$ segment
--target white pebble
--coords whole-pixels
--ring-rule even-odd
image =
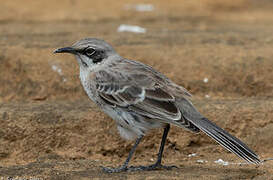
[[[211,97],[207,94],[206,93],[205,98],[209,98]]]
[[[143,12],[153,11],[154,9],[154,5],[150,4],[138,4],[134,5],[129,4],[125,5],[125,9],[130,10],[128,9],[132,9],[136,11]]]
[[[204,160],[200,160],[202,159],[195,161],[199,163],[205,163],[209,161]]]
[[[142,33],[146,33],[146,29],[141,27],[137,26],[122,24],[118,27],[117,32],[127,32]]]
[[[191,153],[193,154],[189,154],[188,157],[193,157],[197,155],[196,153]]]
[[[219,159],[213,162],[216,162],[214,163],[220,164],[225,166],[229,165],[229,162],[225,161],[221,160],[223,159]]]
[[[51,67],[53,71],[57,72],[59,75],[62,75],[62,69],[56,65],[52,65]]]

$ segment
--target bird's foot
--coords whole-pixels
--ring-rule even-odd
[[[162,169],[169,170],[176,168],[176,169],[179,167],[175,166],[166,166],[159,163],[157,163],[147,166],[132,166],[128,167],[126,166],[122,166],[117,168],[113,168],[103,167],[103,171],[107,173],[115,173],[127,171],[129,172],[134,171],[145,171],[158,170]]]
[[[157,163],[147,166],[132,166],[128,168],[128,171],[145,171],[158,170],[162,169],[169,170],[176,168],[176,169],[179,167],[175,166],[168,166]]]
[[[106,173],[116,173],[123,172],[128,170],[128,167],[126,166],[121,166],[116,168],[108,167],[102,167],[102,170]]]

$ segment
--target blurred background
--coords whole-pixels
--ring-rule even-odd
[[[193,100],[203,114],[242,139],[264,157],[272,155],[273,89],[273,0],[239,0],[235,1],[225,0],[173,0],[169,1],[159,0],[121,0],[113,1],[101,0],[97,1],[83,0],[11,0],[1,0],[0,13],[0,126],[0,162],[3,166],[27,164],[49,154],[68,159],[100,159],[107,160],[115,165],[118,158],[125,158],[131,146],[130,142],[125,142],[119,138],[112,120],[102,113],[89,101],[82,88],[78,76],[78,65],[72,55],[56,55],[52,52],[57,48],[71,45],[82,38],[91,37],[103,39],[112,45],[121,56],[140,61],[150,65],[190,91],[194,96]],[[188,159],[187,154],[194,151],[209,158],[211,152],[220,154],[224,152],[229,159],[239,160],[219,148],[210,140],[203,136],[196,136],[182,130],[173,128],[167,144],[166,160],[171,155],[170,162],[176,163],[176,159]],[[161,133],[157,131],[154,135],[150,135],[140,148],[141,159],[135,162],[146,162],[148,156],[155,157]],[[111,142],[107,146],[104,142]],[[255,170],[254,174],[260,174]],[[148,154],[147,149],[151,149]]]
[[[78,80],[78,68],[73,56],[57,56],[52,54],[54,49],[72,44],[76,41],[86,37],[94,37],[101,38],[112,44],[117,51],[124,57],[139,60],[152,66],[165,74],[177,83],[186,87],[196,96],[224,97],[229,96],[272,96],[273,81],[272,50],[273,38],[271,26],[273,21],[273,1],[265,0],[258,1],[252,0],[240,0],[233,2],[227,0],[219,1],[215,0],[193,1],[142,1],[118,1],[111,3],[107,1],[71,0],[50,1],[14,0],[12,1],[3,1],[0,8],[1,12],[0,18],[1,32],[0,80],[1,86],[0,102],[13,100],[52,99],[77,98],[84,96],[82,89]],[[138,26],[140,30],[133,31],[130,26]],[[124,25],[129,25],[129,30],[123,29]]]

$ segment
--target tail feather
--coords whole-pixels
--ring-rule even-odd
[[[186,99],[182,98],[184,99],[179,99],[178,104],[182,113],[184,118],[189,121],[198,128],[212,138],[221,145],[228,150],[243,159],[250,163],[257,164],[261,163],[261,162],[257,154],[254,152],[241,141],[237,138],[233,136],[226,131],[219,127],[214,123],[210,121],[199,113],[192,104],[191,102]]]
[[[241,158],[249,162],[254,164],[258,164],[261,162],[257,154],[250,149],[241,141],[237,138],[229,134],[229,133],[217,126],[212,122],[205,118],[203,118],[199,120],[190,121],[195,125],[201,130],[216,141],[221,145]]]

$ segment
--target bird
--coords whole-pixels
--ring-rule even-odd
[[[134,144],[130,151],[128,156],[123,165],[116,167],[103,167],[103,171],[109,173],[115,173],[127,171],[139,171],[178,168],[175,166],[167,166],[162,164],[162,158],[165,142],[171,125],[177,126],[196,133],[201,131],[213,139],[226,149],[249,163],[257,165],[261,163],[259,156],[240,140],[221,128],[201,114],[195,107],[191,101],[191,94],[183,87],[178,85],[158,71],[147,65],[138,61],[126,59],[119,55],[110,44],[101,39],[93,38],[86,38],[78,41],[71,46],[56,49],[53,53],[69,53],[75,56],[79,66],[79,78],[84,89],[89,98],[105,113],[115,121],[120,135],[124,138],[128,140],[136,139]],[[164,129],[162,139],[155,164],[144,166],[129,166],[129,162],[142,138],[151,130],[160,128]]]

